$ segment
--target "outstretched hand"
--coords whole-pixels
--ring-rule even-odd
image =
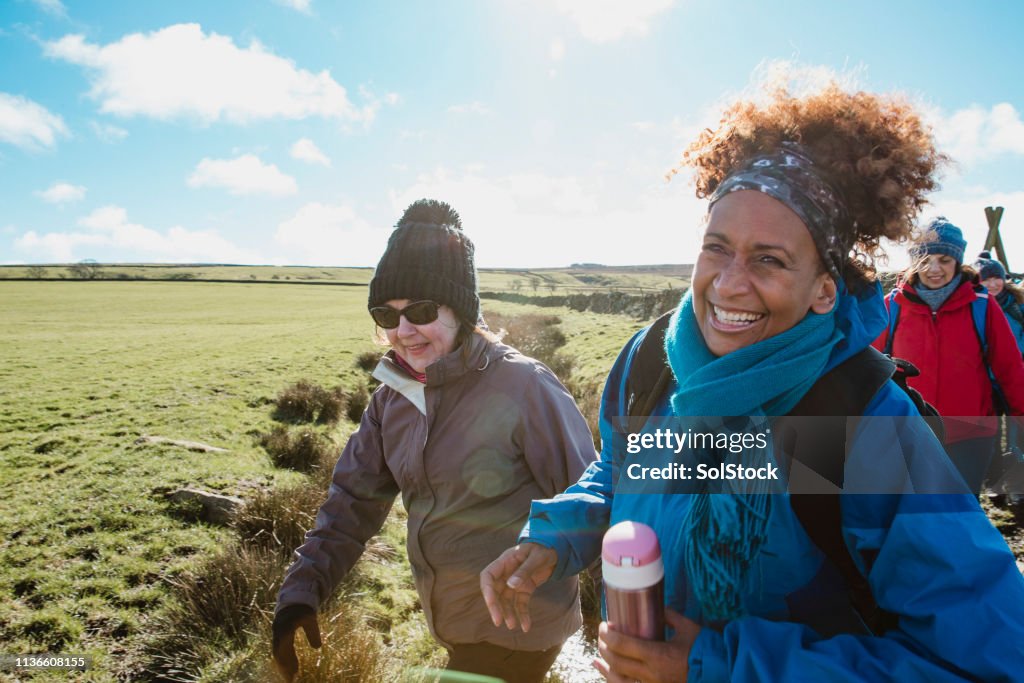
[[[293,607],[286,608],[275,617],[273,628],[272,652],[275,665],[278,671],[289,683],[293,681],[298,672],[298,661],[294,645],[295,634],[300,627],[305,633],[306,639],[310,646],[317,649],[321,647],[321,638],[315,611],[308,607],[295,605],[294,608],[302,608],[288,613]]]
[[[499,626],[503,622],[510,631],[520,625],[524,633],[530,630],[529,602],[534,591],[551,576],[557,564],[557,552],[538,543],[525,542],[505,551],[480,573],[481,590],[494,625]]]
[[[609,681],[616,683],[628,683],[632,681],[647,683],[657,683],[686,680],[688,673],[688,661],[691,648],[701,629],[698,624],[676,612],[666,608],[666,622],[676,631],[672,640],[665,642],[653,641],[636,638],[615,631],[604,621],[599,626],[598,648],[601,658],[594,661],[594,667]]]

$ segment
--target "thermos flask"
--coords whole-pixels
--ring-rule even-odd
[[[659,544],[655,532],[648,526],[641,523],[626,521],[612,526],[604,535],[602,550],[602,569],[608,622],[618,632],[650,640],[664,641],[664,571]]]

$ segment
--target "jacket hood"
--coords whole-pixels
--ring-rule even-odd
[[[837,328],[845,337],[835,346],[823,372],[827,372],[870,345],[886,329],[888,322],[888,316],[880,283],[876,282],[871,286],[864,287],[859,293],[854,294],[849,291],[844,283],[840,281],[838,287],[835,318]]]

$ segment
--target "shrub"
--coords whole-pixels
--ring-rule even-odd
[[[263,434],[260,441],[275,466],[302,472],[310,472],[323,467],[323,463],[336,456],[336,445],[328,438],[311,429],[305,428],[291,433],[285,426],[277,426],[271,432]]]
[[[380,359],[381,355],[380,351],[367,351],[357,355],[355,362],[356,367],[365,372],[370,373],[373,371]]]
[[[349,421],[357,424],[361,421],[362,415],[369,403],[369,389],[364,385],[360,385],[358,388],[349,394],[346,409],[346,416]]]
[[[319,481],[307,480],[295,485],[261,491],[251,498],[235,518],[234,525],[244,544],[279,551],[283,556],[287,556],[304,541],[305,532],[313,526],[318,508],[326,499],[327,485]]]
[[[527,314],[514,317],[510,317],[488,311],[485,316],[492,331],[503,330],[503,341],[521,352],[546,364],[564,381],[571,372],[572,362],[556,351],[567,342],[565,335],[559,328],[561,320],[558,316],[534,314]]]
[[[599,451],[601,445],[601,441],[599,425],[599,418],[600,404],[603,388],[601,381],[581,381],[570,377],[564,383],[571,394],[590,428],[595,446]]]
[[[284,560],[278,552],[232,543],[216,554],[169,580],[173,596],[165,610],[152,619],[149,630],[152,635],[145,647],[146,673],[158,680],[198,680],[205,664],[217,657],[225,650],[244,646],[256,624],[269,618],[284,571]]]
[[[275,401],[276,408],[273,414],[273,419],[284,422],[332,424],[338,421],[345,410],[345,394],[340,386],[328,391],[313,382],[302,380],[286,388],[278,395]]]

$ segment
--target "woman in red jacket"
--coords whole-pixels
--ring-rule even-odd
[[[921,239],[910,249],[913,264],[886,300],[891,319],[889,327],[875,342],[874,346],[913,363],[922,373],[907,383],[919,391],[927,401],[934,405],[946,423],[946,451],[972,491],[979,493],[996,445],[997,410],[990,370],[1005,400],[1008,415],[1024,415],[1024,367],[1012,331],[1000,307],[979,284],[975,272],[962,264],[966,243],[959,228],[940,216],[931,222]]]

